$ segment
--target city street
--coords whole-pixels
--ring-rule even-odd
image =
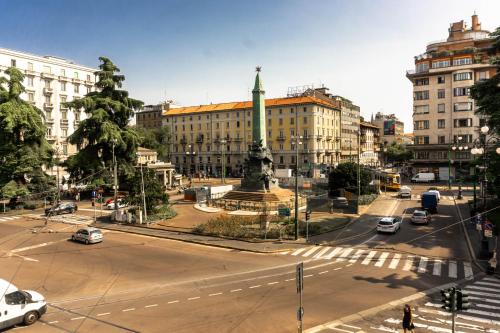
[[[320,245],[310,245],[296,250],[273,254],[261,254],[209,247],[150,237],[116,232],[104,232],[105,241],[91,246],[68,241],[70,234],[79,226],[52,221],[49,226],[52,232],[32,233],[32,228],[42,225],[42,221],[25,218],[10,219],[0,223],[0,248],[2,252],[0,275],[22,288],[37,290],[46,296],[50,305],[48,312],[40,322],[23,330],[27,332],[89,331],[102,332],[237,332],[263,331],[272,332],[288,332],[295,329],[298,300],[295,283],[295,263],[305,262],[305,281],[303,305],[305,310],[304,329],[310,328],[451,282],[472,281],[476,272],[470,262],[459,225],[439,230],[458,221],[454,202],[443,197],[437,214],[429,226],[416,226],[409,223],[410,212],[419,205],[417,200],[386,199],[394,204],[393,215],[404,216],[402,231],[394,235],[381,235],[372,231],[361,237],[340,241],[338,235],[331,236],[338,241]],[[424,187],[415,185],[415,199]],[[71,220],[71,216],[63,214],[60,218]]]

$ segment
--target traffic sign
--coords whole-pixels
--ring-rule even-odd
[[[279,206],[278,211],[279,216],[289,216],[291,215],[290,208],[286,207],[280,207]]]
[[[303,263],[299,263],[296,267],[296,281],[297,293],[299,293],[303,291]]]
[[[95,198],[96,196],[96,191],[92,191],[92,197]]]

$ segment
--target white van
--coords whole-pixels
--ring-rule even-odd
[[[427,183],[436,181],[435,180],[435,174],[433,173],[418,173],[410,180],[415,183],[420,182],[427,182]]]
[[[0,330],[14,326],[23,323],[26,325],[30,325],[36,322],[46,311],[47,307],[46,302],[43,296],[37,292],[29,290],[28,291],[20,290],[17,287],[6,280],[0,279]]]

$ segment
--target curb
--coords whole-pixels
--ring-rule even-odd
[[[163,235],[158,235],[142,233],[137,231],[125,230],[119,230],[103,226],[99,226],[100,229],[110,230],[113,231],[133,234],[151,237],[158,238],[166,239],[175,241],[195,244],[213,247],[220,248],[242,251],[243,252],[247,252],[263,254],[269,254],[295,250],[294,248],[287,248],[276,250],[271,250],[265,251],[261,250],[245,249],[238,247],[217,244],[205,243],[207,242],[185,239],[180,239]]]
[[[374,315],[384,310],[387,310],[418,299],[428,296],[437,292],[443,289],[455,286],[463,283],[470,280],[464,279],[458,281],[437,286],[412,295],[408,296],[396,301],[392,301],[388,303],[365,310],[359,312],[355,314],[349,315],[336,320],[325,323],[311,328],[304,331],[306,333],[313,333],[320,332],[327,329],[334,328],[337,326],[358,320],[363,320],[367,317]],[[481,277],[486,274],[481,272],[474,277]]]

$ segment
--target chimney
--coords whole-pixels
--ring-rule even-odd
[[[480,31],[481,29],[481,24],[479,22],[478,17],[474,12],[474,15],[472,15],[472,30],[475,31]]]

